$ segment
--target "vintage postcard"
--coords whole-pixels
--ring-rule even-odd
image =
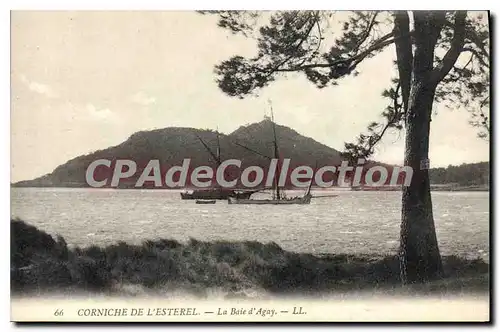
[[[11,320],[15,322],[476,322],[490,322],[490,17],[489,11],[31,11],[11,11],[11,180],[10,245]]]

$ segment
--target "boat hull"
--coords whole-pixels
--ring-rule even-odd
[[[310,204],[311,200],[311,196],[306,196],[302,197],[287,199],[274,200],[272,199],[243,199],[231,197],[228,198],[228,204],[236,204],[259,205],[294,205],[299,204],[303,205],[306,204]]]

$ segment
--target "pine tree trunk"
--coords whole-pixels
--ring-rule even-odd
[[[432,13],[421,12],[415,15],[415,50],[413,60],[413,66],[411,88],[406,115],[406,132],[405,165],[413,167],[413,175],[410,185],[403,188],[402,207],[402,221],[400,239],[400,252],[401,276],[403,283],[423,282],[442,276],[442,265],[433,218],[428,167],[429,140],[431,116],[436,84],[431,78],[433,67],[434,49],[440,29]]]
[[[428,158],[429,144],[430,118],[434,96],[434,92],[429,90],[422,84],[418,84],[410,97],[410,114],[414,114],[413,119],[407,123],[406,149],[405,156],[405,164],[413,167],[413,176],[410,185],[403,188],[402,209],[402,223],[401,228],[400,251],[402,279],[405,283],[423,282],[440,276],[442,269],[441,259],[434,224],[429,176],[426,162]]]

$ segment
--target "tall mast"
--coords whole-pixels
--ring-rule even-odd
[[[221,165],[220,152],[218,147],[217,152],[215,155],[213,152],[203,139],[197,134],[195,134],[199,140],[215,161],[218,167]],[[219,146],[219,135],[217,131],[217,142]],[[216,182],[218,185],[217,181]]]
[[[270,100],[269,100],[271,116],[272,128],[273,128],[274,148],[274,153],[275,157],[277,160],[277,165],[275,174],[276,198],[276,199],[280,199],[279,181],[280,167],[280,162],[278,146],[277,141],[276,129],[274,119],[272,104]]]
[[[311,181],[308,187],[306,194],[308,196],[310,195],[313,182],[315,172],[317,171],[318,163],[316,159],[315,167],[313,173],[313,177],[312,175]]]

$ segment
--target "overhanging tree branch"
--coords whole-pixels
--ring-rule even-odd
[[[366,41],[369,36],[371,31],[372,31],[373,27],[375,24],[378,13],[379,12],[374,12],[369,24],[363,36],[358,43],[355,49],[356,53],[358,51],[362,44]]]
[[[471,47],[463,47],[462,51],[464,52],[468,52],[472,53],[481,64],[482,65],[488,68],[489,68],[489,63],[487,63],[484,59],[484,57],[481,52]],[[487,57],[485,58],[489,59],[489,57]]]
[[[465,28],[465,34],[466,38],[476,45],[480,51],[480,52],[484,57],[489,58],[489,53],[486,48],[485,44],[478,34],[478,33],[474,28],[469,25],[468,24]]]
[[[292,67],[286,68],[279,68],[274,71],[279,72],[289,72],[315,68],[333,68],[339,65],[345,64],[349,65],[354,62],[356,65],[364,59],[371,53],[391,44],[396,40],[394,39],[387,39],[395,35],[392,31],[391,33],[387,34],[379,39],[370,47],[366,50],[348,58],[341,59],[326,63],[315,63]]]
[[[454,33],[453,39],[449,49],[443,58],[440,65],[435,68],[432,73],[431,79],[433,83],[438,84],[448,73],[453,67],[464,46],[465,34],[465,22],[467,11],[459,11],[455,14]]]
[[[307,30],[306,32],[299,41],[295,48],[295,52],[291,52],[291,54],[276,65],[269,71],[268,72],[268,76],[271,75],[278,70],[281,66],[285,64],[292,59],[295,55],[295,53],[302,45],[309,36],[310,35],[313,28],[317,23],[319,19],[319,12],[316,11],[314,15],[311,17],[311,21],[309,21],[310,25]],[[304,24],[305,25],[306,21]]]
[[[392,99],[392,107],[390,104],[382,114],[386,121],[385,123],[377,122],[373,122],[368,125],[368,134],[360,134],[357,138],[357,143],[345,143],[345,149],[342,153],[342,156],[355,164],[359,158],[368,158],[373,154],[375,146],[381,141],[389,128],[401,129],[401,122],[404,118],[403,104],[399,102],[401,86],[400,82],[396,79],[392,81],[397,84],[396,88],[392,88],[384,91],[383,96]]]

